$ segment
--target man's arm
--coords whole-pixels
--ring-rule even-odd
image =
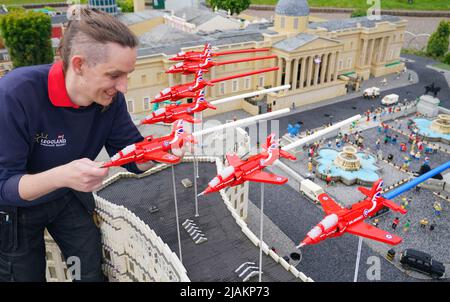
[[[20,178],[18,188],[20,198],[27,201],[31,201],[41,197],[58,189],[66,187],[83,192],[91,192],[98,189],[102,184],[103,179],[108,175],[108,169],[99,167],[104,163],[97,163],[85,158],[84,158],[43,172],[31,175],[29,174],[24,175]]]

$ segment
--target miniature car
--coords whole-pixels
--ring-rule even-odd
[[[430,254],[413,249],[406,249],[401,253],[401,257],[400,262],[404,268],[409,269],[415,270],[422,273],[427,274],[436,279],[441,278],[445,276],[445,266],[440,261],[433,260]]]
[[[389,208],[385,207],[384,207],[381,209],[372,216],[374,218],[380,217],[385,215],[390,212]]]
[[[392,105],[397,103],[398,101],[399,96],[396,94],[389,94],[391,95],[386,95],[381,101],[382,104],[387,106]]]
[[[363,97],[366,98],[370,98],[379,97],[380,93],[380,89],[377,87],[372,87],[365,89],[363,93]]]

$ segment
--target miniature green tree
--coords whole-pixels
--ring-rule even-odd
[[[133,0],[120,0],[116,2],[118,3],[117,4],[121,9],[121,10],[123,13],[128,12],[134,12],[134,5]]]
[[[251,1],[249,0],[210,0],[209,2],[212,8],[218,7],[216,8],[220,9],[224,9],[222,10],[230,11],[232,15],[234,14],[238,14],[247,9],[250,5]]]
[[[443,20],[439,24],[437,30],[430,36],[427,47],[426,51],[427,55],[438,58],[443,56],[448,50],[449,44],[450,26],[449,22]]]
[[[442,61],[444,63],[450,65],[450,52],[448,52],[444,57]]]
[[[30,11],[16,11],[18,12],[8,13],[0,18],[0,30],[13,63],[14,67],[51,63],[53,60],[53,52],[51,44],[51,18],[47,15],[43,13]]]

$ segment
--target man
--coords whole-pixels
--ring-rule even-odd
[[[80,281],[103,281],[101,270],[101,246],[100,233],[93,221],[94,200],[91,192],[99,188],[109,169],[101,168],[102,163],[93,162],[104,145],[110,156],[126,146],[143,139],[128,114],[123,93],[127,92],[127,77],[134,69],[138,40],[121,22],[106,14],[95,10],[81,9],[77,17],[70,21],[59,49],[62,60],[53,64],[18,68],[0,80],[0,281],[45,281],[45,259],[44,228],[48,230],[59,246],[65,258],[78,257]],[[147,163],[139,166],[132,164],[125,166],[128,170],[137,173],[147,170],[151,164]]]

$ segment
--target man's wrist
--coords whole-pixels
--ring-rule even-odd
[[[63,169],[64,166],[58,166],[56,167],[51,169],[44,173],[49,174],[45,176],[47,176],[49,180],[49,184],[54,190],[62,188],[68,186],[65,180],[66,179],[64,170]]]

